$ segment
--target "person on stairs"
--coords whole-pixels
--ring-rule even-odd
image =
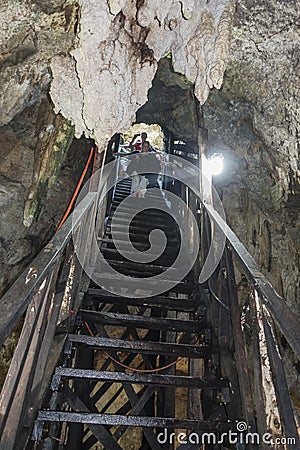
[[[129,145],[129,146],[132,151],[132,153],[136,153],[141,151],[142,149],[143,144],[147,139],[147,133],[145,132],[140,133],[142,134],[135,134],[132,139]]]
[[[149,154],[150,146],[149,141],[145,141],[142,146],[142,150],[134,156],[128,166],[126,171],[132,178],[132,183],[131,192],[134,197],[144,198],[147,188],[155,187],[159,187],[157,180],[158,174],[160,171],[160,162],[157,158],[155,154]]]

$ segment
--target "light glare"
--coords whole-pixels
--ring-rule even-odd
[[[224,158],[222,154],[220,153],[213,153],[209,158],[204,160],[203,163],[203,170],[205,175],[208,176],[216,176],[220,174],[222,172],[224,164]]]

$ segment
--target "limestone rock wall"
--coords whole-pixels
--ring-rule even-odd
[[[253,0],[240,0],[237,5],[232,35],[232,44],[230,58],[221,90],[213,92],[204,106],[205,123],[209,130],[211,151],[223,151],[225,156],[225,168],[223,177],[218,180],[223,189],[223,200],[229,222],[263,269],[276,288],[296,310],[300,311],[299,295],[300,289],[299,267],[300,257],[299,217],[300,203],[299,106],[300,95],[299,62],[299,22],[296,2]]]
[[[52,107],[49,102],[44,102],[40,105],[31,106],[15,117],[11,123],[0,128],[0,152],[1,156],[0,177],[0,206],[1,210],[0,233],[0,296],[53,235],[60,220],[67,206],[87,158],[89,149],[85,140],[76,141],[70,148],[73,131],[72,127],[62,116],[53,114]]]
[[[50,61],[53,56],[58,53],[66,54],[72,46],[76,28],[77,12],[76,0],[49,0],[45,2],[41,0],[2,0],[0,4],[0,126],[8,123],[18,114],[31,105],[35,104],[48,90],[49,83],[51,79]]]
[[[61,168],[65,161],[70,146],[73,140],[74,134],[74,128],[65,118],[60,115],[55,115],[48,100],[44,100],[41,104],[39,108],[35,131],[37,138],[34,150],[34,158],[32,182],[30,188],[24,208],[23,223],[26,227],[30,227],[32,223],[38,219],[41,211],[45,205],[47,198],[48,191],[55,185]]]

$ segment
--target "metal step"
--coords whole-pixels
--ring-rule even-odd
[[[139,238],[145,239],[149,239],[148,235],[145,235],[145,229],[142,228],[137,226],[131,225],[130,226],[130,237],[138,239]],[[124,225],[118,224],[114,224],[114,234],[118,235],[119,234],[124,234]],[[179,238],[178,234],[175,229],[168,228],[168,238],[174,239],[178,239]],[[111,236],[111,226],[112,225],[108,224],[106,230],[105,235]],[[155,227],[155,225],[152,225],[153,230]],[[149,230],[151,230],[151,227],[149,227]]]
[[[126,261],[120,261],[124,263],[125,263],[125,266],[115,265],[113,260],[110,260],[110,261],[109,265],[119,273],[123,275],[124,275],[136,278],[151,278],[158,275],[162,274],[166,270],[160,270],[156,271],[152,270],[147,270],[147,267],[143,268],[143,264],[140,264],[140,269],[135,269],[134,271],[131,267],[130,269],[126,268]],[[104,270],[106,270],[106,268],[104,265]],[[100,262],[100,268],[102,267]],[[118,262],[117,258],[115,261]]]
[[[122,262],[123,261],[127,261],[124,257],[120,255],[120,254],[117,249],[111,248],[104,248],[100,250],[105,257],[105,259],[114,259],[114,260]],[[156,261],[158,266],[162,266],[167,268],[169,267],[170,259],[169,255],[164,255],[160,256],[155,260],[150,262],[152,264],[156,265]],[[134,259],[136,256],[134,252],[128,252],[128,257]]]
[[[163,274],[167,269],[172,273],[176,273],[176,269],[172,268],[172,265],[169,269],[166,266],[142,263],[136,263],[125,259],[121,261],[118,259],[107,259],[106,257],[105,261],[114,269],[119,273],[128,276],[136,278],[151,278],[155,276]],[[189,273],[185,278],[186,282],[187,281],[193,282],[193,273]],[[103,266],[104,270],[106,270],[106,266]],[[99,266],[101,269],[101,262]]]
[[[126,208],[120,206],[118,209],[118,218],[119,216],[123,217],[132,216],[132,212],[137,212],[135,213],[140,215],[139,216],[143,217],[145,221],[150,218],[152,222],[156,223],[160,220],[164,220],[164,221],[168,220],[170,221],[172,217],[169,213],[155,208],[151,208],[140,210],[137,204],[137,207],[132,207],[126,206]],[[116,211],[117,207],[111,209],[113,213]]]
[[[115,325],[124,327],[133,326],[137,328],[141,328],[159,330],[164,331],[168,330],[173,331],[181,331],[190,330],[196,332],[208,327],[207,321],[203,319],[198,321],[174,319],[166,318],[141,316],[135,315],[112,313],[107,313],[85,310],[81,309],[79,312],[83,319],[88,319],[94,322],[109,325]]]
[[[154,385],[158,387],[167,387],[171,386],[178,387],[218,390],[229,386],[228,380],[212,379],[205,379],[189,376],[180,376],[164,374],[143,374],[105,371],[71,368],[57,367],[53,376],[51,384],[51,391],[57,391],[63,378],[72,379],[83,379],[101,382],[124,383],[150,385]]]
[[[101,253],[110,253],[110,250],[116,250],[121,262],[125,258],[121,255],[116,248],[116,244],[120,250],[126,251],[130,260],[135,261],[136,257],[136,253],[132,250],[129,250],[130,247],[126,241],[123,241],[111,240],[111,242],[103,242],[100,248]],[[174,259],[178,254],[178,248],[174,247],[169,247],[168,244],[165,248],[161,248],[161,246],[155,245],[152,246],[153,248],[158,250],[158,251],[162,250],[160,254],[156,255],[155,253],[151,253],[146,246],[146,244],[142,244],[139,246],[142,250],[147,251],[148,256],[154,258],[150,262],[152,265],[158,258],[163,258],[166,259],[167,257],[171,265]],[[133,244],[137,247],[136,243]],[[174,258],[171,261],[170,258]],[[161,264],[162,266],[165,264]]]
[[[130,198],[125,192],[121,192],[116,195],[115,195],[113,200],[112,202],[113,208],[111,209],[115,209],[124,199],[125,198],[127,198],[126,204],[126,208],[139,209],[141,205],[147,208],[147,200],[151,200],[155,201],[155,206],[151,205],[152,206],[149,205],[148,209],[155,207],[163,206],[164,208],[168,208],[167,204],[164,198],[162,197],[148,196],[143,199],[138,198],[130,196]],[[125,209],[125,204],[124,207]]]
[[[140,427],[161,428],[182,429],[197,430],[197,432],[210,432],[215,433],[217,428],[218,432],[227,431],[232,428],[232,424],[225,422],[215,422],[210,422],[203,420],[179,419],[164,417],[151,417],[120,415],[103,414],[79,412],[51,411],[39,411],[37,418],[37,425],[41,426],[43,422],[47,422],[51,421],[58,422],[66,422],[100,425],[113,426]],[[35,432],[35,436],[38,437],[39,433]]]
[[[167,261],[171,266],[177,256],[178,252],[176,248],[170,248],[166,247],[162,253],[158,255],[158,256],[148,251],[148,255],[152,257],[152,261],[148,261],[153,265],[156,265],[156,263],[161,266],[169,267],[169,265],[164,263]],[[110,258],[115,259],[116,256],[120,261],[124,261],[125,256],[121,255],[112,242],[101,246],[101,253],[108,256],[104,258]],[[135,261],[136,257],[136,253],[134,251],[128,250],[128,245],[124,244],[119,244],[118,249],[126,251],[126,257],[131,261]]]
[[[109,293],[102,289],[96,288],[89,288],[87,292],[87,298],[92,297],[94,302],[96,298],[99,302],[107,304],[122,304],[136,306],[158,307],[158,306],[162,309],[175,310],[187,312],[193,311],[198,307],[205,308],[204,304],[201,301],[201,299],[179,298],[164,296],[157,296],[146,298],[131,298],[123,297]]]
[[[130,185],[128,184],[129,185],[124,185],[120,186],[120,185],[116,187],[115,191],[116,195],[118,193],[124,193],[122,192],[129,193],[130,195],[131,191],[131,183]]]
[[[132,183],[132,179],[131,178],[127,178],[123,179],[121,178],[117,180],[116,188],[118,188],[119,186],[130,185],[130,187]]]
[[[118,248],[123,249],[129,248],[128,247],[128,241],[125,239],[121,240],[115,239],[104,238],[102,239],[101,240],[101,244],[116,245],[118,245]],[[140,248],[148,250],[150,247],[150,242],[132,241],[131,239],[130,243],[136,247],[136,248]],[[177,242],[172,241],[174,242],[168,240],[165,248],[164,251],[171,251],[175,250],[179,251],[179,247]],[[152,243],[151,248],[156,249],[154,248],[161,249],[163,245],[157,245],[153,244]],[[101,250],[102,250],[102,245],[100,246]]]
[[[201,359],[210,357],[213,353],[217,353],[217,349],[211,346],[203,345],[198,346],[189,344],[177,344],[160,342],[144,341],[132,341],[99,337],[95,337],[84,335],[71,334],[67,336],[67,341],[75,346],[80,345],[87,345],[95,349],[112,350],[146,354],[171,356],[178,357],[184,357]]]
[[[137,226],[139,225],[143,227],[143,230],[148,227],[150,228],[163,227],[167,227],[172,231],[176,230],[175,223],[173,225],[165,221],[167,220],[157,217],[150,216],[151,220],[149,223],[149,216],[147,219],[139,214],[133,218],[130,224],[130,228],[132,226]],[[114,223],[117,224],[128,224],[128,217],[124,214],[120,215],[118,215],[118,217],[114,219]],[[107,222],[110,226],[113,217],[109,217]]]
[[[110,265],[117,269],[129,271],[134,275],[137,272],[141,272],[145,275],[149,274],[148,273],[153,275],[161,273],[167,269],[167,267],[163,266],[145,263],[141,263],[129,261],[125,261],[115,260],[106,259],[106,262]],[[171,271],[176,269],[169,268],[170,272]]]
[[[169,290],[183,293],[192,293],[194,290],[194,285],[189,282],[177,282],[177,280],[166,280],[162,279],[158,281],[153,279],[154,277],[145,278],[143,281],[143,286],[141,286],[141,282],[139,279],[130,277],[125,275],[126,277],[126,282],[124,287],[130,287],[132,290],[133,288],[146,290],[151,292],[155,288],[163,283],[167,286],[169,285]],[[119,274],[113,275],[109,273],[100,273],[95,271],[94,274],[98,279],[110,286],[116,286],[120,288],[122,287],[121,283],[124,282],[124,275]],[[111,249],[105,249],[105,251]],[[177,283],[174,285],[175,281]]]

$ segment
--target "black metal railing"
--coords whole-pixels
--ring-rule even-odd
[[[46,387],[61,351],[67,333],[72,327],[80,300],[79,290],[81,286],[82,269],[76,258],[72,242],[72,232],[80,233],[80,223],[95,205],[96,194],[92,192],[85,197],[76,210],[76,218],[70,216],[65,223],[53,238],[37,256],[1,299],[0,304],[0,313],[2,318],[0,326],[0,340],[1,346],[25,313],[25,317],[21,333],[0,396],[0,448],[4,450],[13,449],[19,432],[22,427],[32,423],[41,404]],[[52,359],[49,364],[49,353],[54,344],[55,349],[52,353]]]
[[[212,222],[224,232],[226,237],[226,246],[223,258],[212,278],[213,283],[208,283],[209,288],[215,299],[219,309],[229,308],[237,370],[242,403],[243,418],[249,427],[249,432],[257,432],[260,437],[260,443],[263,436],[273,442],[272,447],[276,449],[291,448],[298,448],[300,444],[298,431],[299,427],[299,417],[289,392],[286,375],[280,351],[280,335],[284,336],[296,358],[300,360],[300,341],[299,337],[300,321],[297,316],[260,271],[254,260],[237,237],[210,204],[203,204],[203,219],[205,223]],[[211,226],[206,231],[206,236],[210,239]],[[237,285],[237,275],[240,280],[240,286]],[[267,448],[261,443],[261,448]]]

